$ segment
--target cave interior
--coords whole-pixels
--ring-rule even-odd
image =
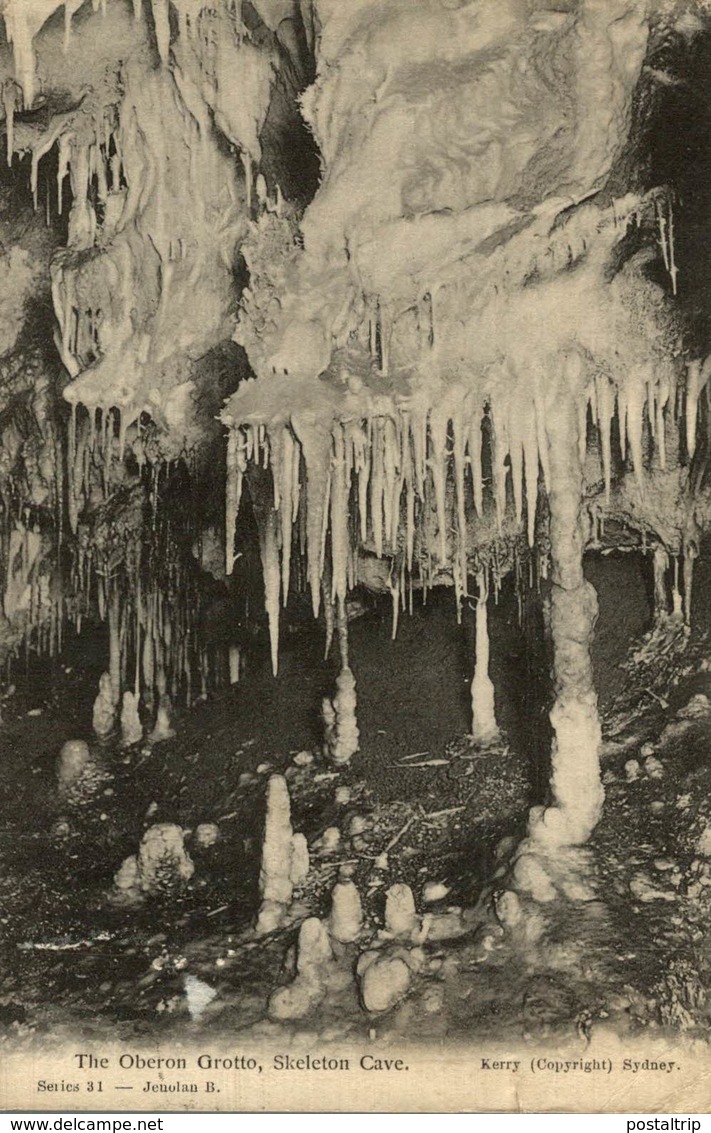
[[[665,1029],[708,1037],[711,960],[711,653],[711,4],[694,0],[0,0],[0,724],[5,971],[0,984],[0,1026],[14,1043],[83,1026],[153,1034],[191,1024],[264,1035],[286,1030],[343,1039],[369,1033],[421,1039]]]

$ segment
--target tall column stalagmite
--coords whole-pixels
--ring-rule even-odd
[[[555,698],[550,715],[553,732],[550,786],[552,801],[550,806],[533,810],[530,820],[531,839],[549,847],[580,844],[587,840],[599,818],[604,795],[600,776],[599,753],[601,734],[590,649],[598,608],[596,591],[583,575],[584,528],[582,523],[583,455],[580,433],[585,424],[578,411],[575,375],[566,367],[557,389],[551,389],[545,416],[550,468],[549,498],[552,581],[550,610]]]

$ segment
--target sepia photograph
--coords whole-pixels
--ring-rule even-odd
[[[0,1110],[8,1111],[668,1113],[666,1128],[699,1133],[688,1114],[709,1112],[711,1013],[711,0],[0,0]]]

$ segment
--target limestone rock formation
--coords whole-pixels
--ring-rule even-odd
[[[353,881],[348,878],[337,882],[331,893],[331,908],[328,925],[332,938],[341,943],[351,943],[357,939],[363,927],[363,916],[361,900],[359,892]]]
[[[148,827],[143,836],[137,853],[125,859],[114,877],[114,887],[108,898],[113,904],[138,904],[147,897],[170,897],[180,891],[194,875],[195,866],[184,845],[184,833],[179,825],[168,823],[160,823]]]
[[[137,860],[139,883],[141,890],[149,894],[169,892],[190,880],[194,873],[194,865],[184,846],[184,837],[182,829],[174,824],[162,823],[151,826],[147,829],[140,843]]]

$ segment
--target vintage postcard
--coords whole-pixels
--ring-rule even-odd
[[[688,1115],[708,1112],[711,957],[711,2],[700,0],[0,0],[0,913],[0,1107],[7,1111],[376,1111],[637,1112],[667,1115],[665,1128],[698,1133]]]

